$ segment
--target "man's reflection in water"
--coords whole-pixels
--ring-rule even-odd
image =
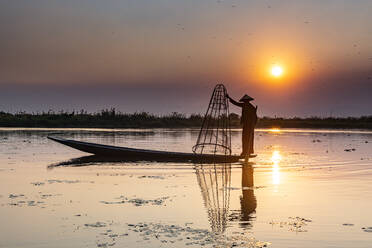
[[[254,193],[254,187],[253,168],[252,164],[250,164],[246,163],[242,165],[242,195],[240,199],[241,209],[241,217],[240,221],[241,226],[247,227],[251,227],[252,226],[251,222],[252,218],[255,218],[251,215],[253,215],[257,206],[257,202]]]

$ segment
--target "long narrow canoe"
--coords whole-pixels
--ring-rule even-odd
[[[141,161],[156,161],[179,162],[186,162],[209,163],[226,163],[237,162],[244,157],[236,155],[225,155],[203,154],[161,151],[140,149],[131,148],[106,145],[99,144],[79,141],[73,140],[69,140],[50,136],[47,138],[57,142],[76,149],[85,152],[93,154],[100,156],[120,158]],[[255,155],[250,155],[250,157],[255,157]]]

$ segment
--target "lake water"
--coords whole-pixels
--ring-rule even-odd
[[[51,134],[61,137],[98,143],[161,150],[190,152],[198,134],[198,130],[182,129],[125,129],[119,130],[81,129],[4,129],[0,130],[0,247],[284,247],[372,247],[372,132],[366,131],[304,130],[256,130],[255,152],[259,155],[248,163],[208,165],[146,162],[97,162],[71,159],[89,155],[46,139]],[[233,130],[233,153],[240,153],[240,130]]]

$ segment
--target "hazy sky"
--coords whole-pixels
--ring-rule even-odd
[[[84,108],[89,111],[96,111],[111,106],[125,112],[146,111],[157,113],[183,112],[190,113],[200,113],[204,112],[214,85],[221,82],[226,85],[231,96],[239,98],[246,93],[255,98],[261,115],[295,116],[372,115],[372,1],[368,0],[280,0],[213,0],[132,0],[128,1],[92,0],[31,0],[1,0],[0,5],[0,111],[34,111]],[[284,73],[280,78],[273,78],[268,71],[275,64],[283,67]]]

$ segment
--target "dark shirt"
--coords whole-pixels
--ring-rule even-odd
[[[254,127],[256,125],[257,121],[257,107],[254,107],[251,103],[247,101],[243,102],[238,102],[234,100],[231,98],[229,98],[230,102],[235,105],[242,108],[241,124],[245,126],[250,126]]]

